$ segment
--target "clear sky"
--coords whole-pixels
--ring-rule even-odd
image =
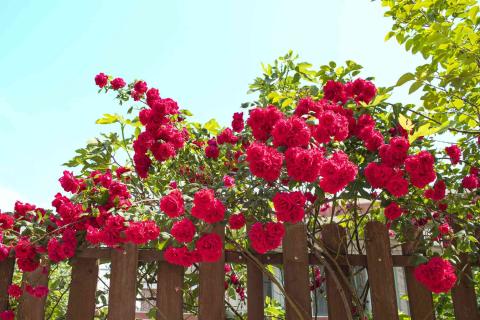
[[[190,109],[201,123],[215,116],[225,126],[241,103],[248,100],[248,84],[261,73],[260,62],[270,62],[290,49],[300,54],[302,59],[318,65],[333,60],[339,62],[351,59],[365,67],[364,76],[375,76],[377,85],[393,85],[398,77],[421,63],[421,58],[411,55],[393,41],[384,42],[384,36],[390,30],[391,20],[384,17],[379,1],[359,0],[262,0],[118,1],[3,0],[0,12],[0,209],[11,210],[16,199],[47,206],[59,188],[57,180],[63,170],[61,164],[73,156],[73,151],[104,129],[93,123],[103,113],[121,112],[112,95],[98,95],[92,78],[100,71],[129,80],[140,78],[159,88],[162,96],[175,98],[183,108]],[[404,101],[414,99],[401,92],[396,96]]]

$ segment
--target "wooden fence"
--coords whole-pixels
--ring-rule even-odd
[[[248,256],[244,252],[226,251],[218,262],[200,264],[199,305],[198,316],[200,320],[217,320],[225,318],[224,262],[247,265],[247,306],[248,320],[264,320],[263,275],[257,264],[284,265],[284,286],[288,297],[286,305],[286,320],[312,319],[311,304],[311,293],[309,289],[309,265],[325,265],[328,311],[329,320],[351,319],[352,297],[348,288],[348,279],[353,266],[367,266],[373,316],[375,320],[398,320],[397,299],[395,289],[393,267],[405,267],[407,287],[412,320],[435,320],[432,294],[414,279],[412,257],[416,245],[412,242],[403,245],[403,255],[392,255],[387,229],[380,222],[368,222],[365,231],[366,254],[347,254],[345,230],[334,224],[328,225],[322,231],[322,243],[328,250],[321,255],[309,253],[305,224],[288,225],[283,245],[283,253]],[[87,249],[79,253],[72,261],[72,273],[67,316],[67,320],[86,320],[94,318],[99,259],[111,259],[111,275],[109,293],[109,320],[135,319],[135,308],[138,261],[156,261],[159,265],[156,304],[158,309],[157,318],[171,320],[183,319],[183,304],[182,293],[184,268],[165,263],[161,251],[137,249],[135,245],[128,244],[123,251],[108,249]],[[458,284],[452,291],[455,318],[459,320],[480,320],[469,266],[465,265]],[[45,299],[39,299],[23,294],[16,318],[24,320],[44,320]],[[0,312],[8,307],[7,287],[11,282],[14,266],[13,258],[0,262]],[[48,283],[48,272],[40,269],[24,275],[24,280],[37,285]],[[216,227],[216,232],[223,236],[223,228]]]

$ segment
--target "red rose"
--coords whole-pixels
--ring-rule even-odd
[[[298,223],[302,220],[305,214],[304,206],[306,202],[306,198],[301,192],[298,191],[294,192],[280,192],[275,195],[272,199],[277,217],[279,221],[284,222]]]
[[[199,254],[203,262],[214,262],[218,261],[221,257],[223,249],[223,244],[221,239],[219,235],[214,233],[209,233],[211,234],[206,234],[200,237],[200,239],[196,242],[195,247]]]
[[[72,172],[67,171],[63,171],[63,175],[59,180],[60,183],[62,187],[66,192],[70,192],[75,193],[79,190],[80,184],[80,180],[76,178],[75,177]]]
[[[121,78],[117,77],[118,78],[113,79],[110,83],[112,87],[112,89],[117,90],[122,88],[126,85],[125,81]]]
[[[281,243],[282,240],[285,233],[284,227],[282,223],[268,222],[264,224],[257,222],[252,225],[248,233],[248,235],[252,248],[259,253],[263,254],[278,247]]]
[[[407,180],[403,178],[403,172],[399,172],[390,177],[385,186],[385,188],[389,193],[398,198],[403,196],[407,194],[408,192],[408,182]]]
[[[274,125],[272,129],[273,143],[276,147],[280,146],[293,147],[306,147],[310,140],[311,135],[310,130],[303,119],[295,116],[285,119],[281,119]]]
[[[283,162],[283,155],[275,149],[267,146],[262,143],[255,142],[247,148],[247,160],[249,164],[250,170],[252,174],[265,180],[271,182],[275,180],[279,177]]]
[[[384,213],[385,217],[390,220],[394,220],[400,217],[403,213],[403,211],[396,202],[391,202],[386,208],[385,206]]]
[[[270,137],[273,126],[275,125],[277,121],[283,118],[283,113],[274,106],[270,105],[266,108],[262,108],[258,107],[250,111],[250,115],[246,123],[251,127],[253,135],[256,140],[265,141]]]
[[[415,278],[426,287],[426,288],[434,293],[438,293],[447,292],[455,285],[457,278],[455,274],[455,270],[449,261],[443,259],[439,257],[432,257],[426,264],[422,264],[416,267],[414,271]]]
[[[452,145],[450,146],[445,148],[445,152],[447,153],[450,158],[452,165],[458,164],[460,161],[462,153],[461,149],[456,145]]]
[[[187,243],[192,241],[196,230],[194,225],[191,220],[187,218],[183,218],[182,220],[175,222],[173,226],[172,225],[171,233],[174,238],[179,242]]]
[[[243,112],[237,112],[233,114],[232,127],[233,131],[238,132],[239,132],[243,131],[244,127]]]
[[[107,85],[108,81],[108,76],[103,73],[100,73],[95,76],[95,81],[96,85],[102,88]]]
[[[424,196],[429,199],[431,199],[435,201],[439,201],[443,199],[444,199],[446,192],[446,185],[444,181],[442,180],[438,180],[435,184],[433,188],[434,189],[429,189],[424,192]]]
[[[179,190],[176,189],[171,191],[168,195],[163,197],[160,201],[160,206],[161,210],[167,214],[170,218],[174,218],[178,217],[183,214],[185,209],[184,206],[184,202],[182,194]]]
[[[295,148],[288,148],[285,154],[287,172],[290,178],[297,181],[306,182],[314,182],[319,177],[321,164],[323,160],[323,152],[319,149],[305,149],[297,147]]]
[[[10,284],[12,285],[9,285],[7,293],[8,293],[8,295],[12,297],[17,299],[18,298],[23,294],[23,291],[21,287],[15,284]]]
[[[237,214],[232,214],[229,218],[228,223],[230,227],[230,229],[236,230],[240,229],[245,225],[246,221],[245,217],[242,212]]]
[[[144,81],[137,81],[134,86],[134,90],[139,94],[143,94],[143,93],[147,92],[148,86],[147,88],[147,83]]]
[[[365,169],[364,174],[368,183],[374,188],[383,188],[394,174],[393,169],[388,166],[384,164],[380,164],[372,162],[367,165]]]

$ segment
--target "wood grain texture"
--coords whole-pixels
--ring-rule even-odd
[[[158,279],[157,288],[157,300],[156,304],[157,308],[157,319],[162,320],[179,320],[183,319],[183,290],[184,268],[180,266],[172,265],[166,262],[159,262],[158,274],[157,279]]]
[[[225,280],[225,270],[224,272],[225,257],[223,249],[221,257],[218,262],[208,263],[201,263],[200,266],[199,293],[199,320],[221,320],[225,319],[225,307],[224,303],[225,293],[225,288],[224,284]],[[224,242],[225,228],[222,224],[218,224],[213,227],[213,232],[218,233]]]
[[[264,305],[263,274],[261,270],[257,264],[253,261],[249,259],[246,264],[247,266],[247,314],[249,320],[264,320]]]
[[[1,262],[0,263],[0,312],[7,310],[9,306],[9,298],[6,293],[10,284],[12,283],[12,278],[14,270],[15,260],[12,258],[8,258]]]
[[[302,317],[299,316],[294,307],[287,300],[286,305],[286,320],[297,320],[310,319],[312,314],[311,307],[311,299],[309,285],[309,260],[307,242],[306,227],[303,223],[291,224],[285,223],[286,233],[283,242],[284,285],[287,294],[292,300],[302,315]]]
[[[94,319],[96,302],[96,293],[98,273],[99,268],[97,259],[85,258],[76,258],[72,260],[72,272],[67,313],[66,318],[69,320],[87,320]]]
[[[366,239],[367,265],[368,277],[370,286],[372,303],[373,315],[374,320],[399,320],[398,311],[394,280],[393,265],[388,231],[384,224],[376,221],[366,223]]]
[[[45,307],[46,297],[42,298],[38,298],[34,297],[27,293],[22,295],[20,299],[17,317],[20,320],[44,320],[45,314]],[[24,273],[22,282],[24,286],[28,284],[32,286],[48,286],[48,267],[41,266],[35,270],[36,271]]]
[[[136,285],[138,258],[138,250],[136,245],[130,243],[125,245],[124,250],[116,250],[112,251],[111,260],[111,271],[109,297],[108,320],[112,320],[135,319]]]
[[[339,271],[338,269],[333,261],[328,261],[333,269],[335,270],[334,274],[326,269],[327,302],[328,308],[328,315],[330,319],[348,319],[348,315],[351,315],[352,305],[352,296],[348,285],[343,279],[350,279],[350,268],[347,266],[341,266]],[[345,229],[333,223],[325,226],[322,231],[322,239],[324,244],[330,255],[334,259],[340,255],[345,255],[347,252],[347,237]],[[341,285],[340,289],[335,280],[334,280],[334,276],[337,278]],[[348,300],[345,303],[344,299]],[[346,303],[348,307],[345,306]]]
[[[413,266],[405,267],[405,273],[410,313],[412,320],[435,320],[435,311],[433,301],[432,293],[429,291],[415,279]],[[406,255],[411,255],[418,252],[417,248],[421,234],[421,230],[412,228],[408,231],[406,236],[408,241],[402,245],[402,252]]]
[[[461,264],[457,266],[457,270],[464,270],[459,275],[458,283],[452,289],[451,293],[453,302],[455,318],[457,320],[479,320],[480,317],[477,305],[477,300],[475,292],[474,284],[472,280],[472,273],[470,265],[468,263],[468,257],[465,255],[461,255]]]

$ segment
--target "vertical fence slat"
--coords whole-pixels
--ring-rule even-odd
[[[348,319],[348,314],[351,314],[352,300],[352,296],[349,287],[343,280],[342,275],[338,273],[338,269],[332,264],[332,268],[337,271],[333,275],[327,269],[326,272],[327,300],[328,310],[328,315],[330,319]],[[342,255],[347,253],[347,237],[345,229],[334,223],[324,226],[322,233],[322,239],[330,254],[333,258],[337,255]],[[349,279],[350,275],[350,270],[348,266],[340,267],[345,278]],[[339,289],[337,283],[332,276],[336,276],[341,285]],[[346,302],[348,306],[346,308],[341,292],[343,292],[343,296],[348,300]]]
[[[405,274],[410,312],[411,320],[435,320],[435,315],[432,293],[429,291],[415,279],[414,272],[414,267],[405,267]],[[402,245],[402,251],[404,255],[413,255],[417,250],[418,241],[414,241],[419,235],[420,229],[412,229],[407,232],[407,237],[409,241]]]
[[[37,298],[25,292],[20,299],[18,311],[18,320],[43,320],[45,316],[45,307],[46,297],[42,298]],[[24,285],[28,284],[32,286],[48,286],[48,268],[41,266],[32,272],[24,273],[23,279],[22,281]]]
[[[157,281],[157,319],[162,320],[179,320],[183,319],[183,291],[184,267],[172,265],[167,262],[159,262]]]
[[[392,257],[389,238],[387,228],[381,223],[376,221],[367,223],[366,228],[366,244],[368,277],[370,286],[374,320],[381,320],[388,319],[391,320],[399,320],[395,288]]]
[[[293,306],[286,300],[286,320],[297,320],[310,319],[312,314],[311,309],[311,299],[309,285],[309,265],[307,241],[306,227],[303,223],[293,224],[285,224],[286,232],[283,242],[283,253],[284,273],[285,289],[287,294],[293,301],[304,317],[300,317]]]
[[[225,318],[225,309],[224,305],[225,291],[225,269],[224,271],[225,257],[224,250],[222,250],[222,255],[218,262],[210,263],[201,263],[200,266],[199,293],[199,320],[217,320]],[[223,242],[224,238],[225,230],[223,225],[218,224],[214,226],[213,231],[220,235]]]
[[[12,276],[13,276],[15,260],[12,258],[8,258],[1,262],[0,263],[0,312],[4,311],[8,309],[8,298],[7,291],[9,286],[12,282]]]
[[[108,320],[112,320],[135,319],[136,288],[136,280],[138,260],[138,250],[136,245],[130,243],[125,245],[124,250],[113,250],[111,258],[111,269],[109,295]]]
[[[256,264],[252,261],[247,261],[247,304],[248,320],[264,320],[264,306],[263,283],[263,273]]]
[[[453,302],[455,318],[457,320],[476,320],[480,319],[480,316],[478,311],[475,291],[473,282],[472,281],[472,272],[470,266],[466,264],[467,262],[467,256],[463,255],[461,258],[463,263],[456,268],[463,271],[459,277],[459,281],[457,285],[453,287],[451,293]]]
[[[72,272],[68,304],[67,315],[67,320],[84,320],[93,319],[95,314],[97,281],[99,268],[97,259],[89,258],[76,258],[72,260]]]

